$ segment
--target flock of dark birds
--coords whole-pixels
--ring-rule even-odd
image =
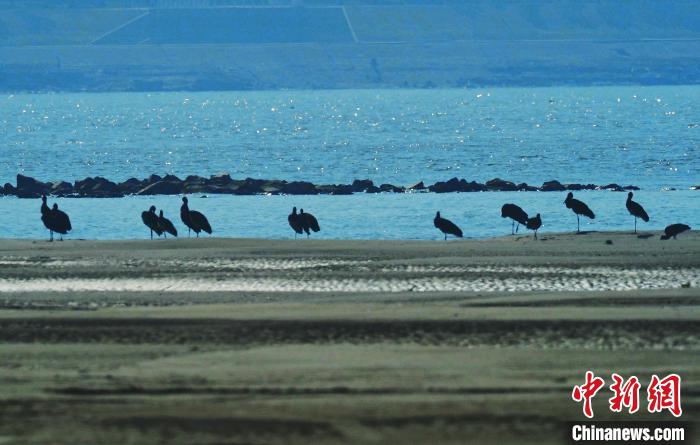
[[[534,231],[534,238],[537,239],[537,231],[542,225],[542,220],[539,212],[532,218],[520,207],[511,203],[502,205],[501,212],[501,218],[510,218],[512,221],[511,234],[516,234],[520,225]],[[577,233],[580,233],[580,216],[585,216],[591,219],[595,219],[595,214],[585,203],[573,197],[573,193],[569,192],[564,202],[565,206],[573,211],[577,219]],[[463,238],[463,232],[458,226],[448,219],[442,217],[438,210],[434,219],[434,226],[444,234],[445,240],[448,234],[459,238]],[[637,219],[641,219],[645,222],[649,222],[649,216],[643,207],[638,203],[633,200],[633,193],[629,191],[626,203],[626,207],[629,212],[634,218],[634,233],[637,234]],[[664,235],[660,235],[662,240],[675,239],[677,235],[691,229],[687,224],[678,223],[667,226],[664,230]]]
[[[53,241],[54,233],[60,234],[60,239],[72,229],[69,217],[65,212],[61,211],[55,202],[50,209],[47,203],[47,197],[42,195],[41,220],[50,233],[50,241]],[[512,236],[517,233],[520,225],[534,231],[534,238],[537,239],[537,232],[542,225],[542,220],[539,212],[535,217],[531,217],[520,207],[509,202],[501,207],[501,218],[508,218],[512,219],[511,232]],[[163,209],[156,215],[156,206],[151,206],[148,211],[142,212],[142,221],[149,228],[151,240],[154,234],[167,238],[167,234],[177,237],[178,233],[173,223],[163,215]],[[212,234],[212,228],[205,215],[200,212],[189,209],[188,197],[183,197],[180,215],[182,222],[188,229],[188,238],[193,230],[198,238],[201,232]],[[288,216],[288,222],[295,234],[295,239],[299,235],[306,233],[308,238],[312,232],[320,232],[320,227],[318,221],[314,215],[306,213],[301,208],[298,214],[295,206]],[[580,215],[595,220],[595,213],[583,202],[574,198],[573,193],[569,192],[564,202],[565,206],[573,211],[577,218],[577,233],[580,233]],[[442,232],[446,241],[448,234],[462,239],[463,231],[450,220],[442,217],[438,210],[434,219],[434,226]],[[629,191],[625,207],[634,218],[634,233],[637,233],[637,219],[641,219],[645,222],[649,222],[649,216],[642,206],[633,200],[633,193]],[[661,240],[675,239],[678,234],[690,230],[689,225],[677,223],[667,226],[661,236]]]

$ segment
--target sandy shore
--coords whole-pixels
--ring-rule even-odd
[[[564,443],[563,423],[582,420],[581,407],[570,399],[570,392],[589,368],[609,380],[610,373],[637,374],[645,386],[651,374],[680,373],[683,379],[684,420],[696,421],[700,402],[700,233],[686,233],[677,240],[661,241],[653,231],[642,235],[604,232],[583,234],[543,234],[537,242],[529,236],[467,241],[338,241],[223,239],[212,238],[146,241],[63,241],[0,240],[0,418],[0,443],[435,443]],[[665,415],[612,415],[606,408],[608,393],[595,399],[596,419],[666,419]]]

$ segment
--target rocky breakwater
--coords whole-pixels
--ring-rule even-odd
[[[482,183],[454,177],[446,181],[440,181],[428,186],[422,181],[409,186],[402,186],[385,183],[377,185],[369,179],[355,180],[350,184],[315,184],[305,181],[291,181],[253,178],[235,179],[228,174],[213,175],[208,178],[194,175],[182,179],[174,175],[161,176],[154,174],[144,179],[131,178],[123,182],[115,182],[102,177],[90,177],[72,182],[61,181],[43,182],[31,177],[18,174],[15,186],[7,182],[0,190],[0,194],[16,196],[22,198],[39,198],[42,194],[65,197],[111,198],[133,195],[227,194],[238,195],[278,194],[291,195],[313,195],[317,194],[346,195],[357,193],[413,193],[424,192],[445,193],[507,191],[547,191],[608,190],[615,191],[640,190],[637,186],[612,184],[603,185],[571,183],[567,185],[555,180],[547,181],[540,186],[517,183],[497,178]]]

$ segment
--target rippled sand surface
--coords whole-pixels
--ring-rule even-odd
[[[0,416],[0,443],[206,443],[563,443],[565,422],[583,419],[580,406],[571,401],[570,392],[589,369],[608,379],[612,372],[638,375],[645,385],[652,374],[680,373],[683,379],[685,421],[696,422],[700,400],[700,236],[692,232],[668,242],[626,233],[546,234],[537,241],[524,237],[442,242],[201,239],[157,241],[0,241]],[[612,420],[606,396],[593,401],[597,419]],[[652,417],[641,413],[631,420]]]

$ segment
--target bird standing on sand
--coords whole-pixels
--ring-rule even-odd
[[[194,231],[199,238],[199,233],[203,231],[209,234],[212,234],[212,229],[206,217],[200,212],[189,209],[187,196],[182,198],[183,203],[181,207],[181,220],[188,228],[188,238],[193,230]]]
[[[526,225],[528,219],[528,215],[523,209],[516,205],[511,203],[507,203],[502,206],[501,215],[503,219],[507,217],[513,219],[512,226],[512,234],[514,235],[517,231],[520,225]],[[517,228],[515,225],[517,221]]]
[[[158,223],[159,227],[163,232],[165,238],[167,238],[167,232],[176,237],[178,236],[177,231],[172,222],[168,219],[163,216],[163,210],[161,209],[159,213],[158,219]]]
[[[667,240],[671,238],[676,239],[676,236],[683,232],[691,230],[690,226],[684,224],[678,223],[667,226],[664,230],[665,234],[660,237],[661,240]]]
[[[456,237],[461,238],[463,237],[463,233],[461,229],[455,224],[449,220],[441,217],[439,210],[434,219],[434,226],[443,232],[445,241],[447,239],[447,235],[450,234]]]
[[[313,215],[309,213],[305,213],[303,209],[300,209],[300,212],[298,216],[302,229],[307,235],[307,239],[310,235],[310,229],[314,232],[320,232],[320,227],[317,220]]]
[[[633,192],[629,192],[626,202],[626,207],[630,214],[634,215],[634,233],[637,234],[637,218],[641,218],[645,222],[649,222],[649,217],[647,213],[643,207],[638,203],[632,200],[633,196]]]
[[[564,202],[567,208],[571,209],[575,213],[577,217],[577,233],[580,233],[580,222],[579,215],[584,215],[591,219],[595,219],[595,215],[587,205],[581,201],[573,198],[573,193],[569,192]]]
[[[58,209],[58,205],[54,203],[53,207],[49,208],[47,204],[47,197],[42,194],[41,219],[46,228],[50,231],[50,241],[53,241],[53,233],[55,232],[64,235],[72,229],[69,217],[66,213]],[[62,235],[60,239],[62,242]]]
[[[302,234],[304,230],[303,229],[302,223],[300,219],[299,214],[297,214],[297,208],[293,207],[292,213],[288,214],[288,223],[295,233],[295,240],[298,234]]]
[[[150,238],[153,239],[153,233],[154,231],[159,237],[163,232],[158,221],[158,218],[155,212],[157,207],[151,206],[148,211],[142,212],[142,220],[145,225],[150,229]]]
[[[50,217],[53,231],[61,234],[60,241],[63,241],[62,236],[67,234],[72,228],[70,220],[68,215],[64,211],[59,210],[58,206],[55,202],[52,208]]]
[[[534,239],[537,239],[537,231],[542,225],[542,221],[539,213],[533,218],[528,218],[526,222],[526,228],[532,230],[534,230]]]
[[[53,229],[51,221],[51,210],[47,204],[47,197],[44,195],[42,195],[41,215],[41,219],[46,228],[50,231],[50,241],[53,241]]]

